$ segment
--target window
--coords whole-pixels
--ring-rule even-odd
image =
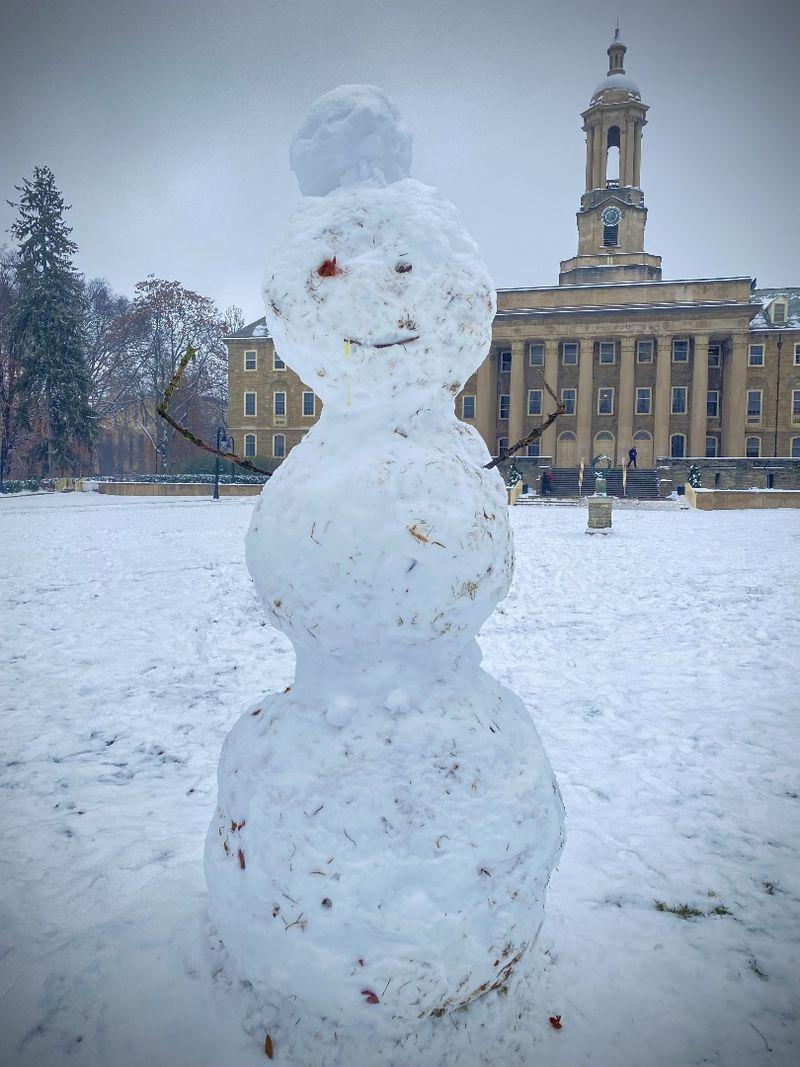
[[[257,350],[246,350],[244,353],[244,371],[257,371]]]
[[[618,225],[613,226],[603,225],[603,247],[614,247],[618,245]]]
[[[709,390],[707,393],[707,417],[712,418],[717,418],[719,415],[719,391],[715,390]]]
[[[501,373],[510,373],[511,369],[512,353],[510,348],[499,349],[498,357],[499,361],[499,368]]]
[[[303,417],[313,417],[315,414],[315,395],[313,391],[304,391],[302,395],[302,413]]]
[[[539,389],[528,390],[528,416],[541,415],[542,413],[542,403],[543,391]]]
[[[685,435],[681,434],[673,434],[670,439],[670,452],[671,458],[685,458],[686,439]]]
[[[713,458],[717,456],[718,452],[718,439],[714,436],[707,436],[705,442],[705,454],[706,458]]]
[[[614,342],[600,342],[598,356],[600,364],[614,364],[615,360],[615,346]]]
[[[795,344],[794,349],[794,365],[800,365],[800,344]]]
[[[579,347],[578,343],[572,342],[564,342],[562,345],[562,365],[576,365],[578,361],[578,351]]]
[[[679,386],[671,389],[672,396],[671,411],[674,414],[685,414],[687,410],[687,387]]]
[[[688,362],[689,344],[688,339],[674,339],[672,343],[672,360],[676,363],[683,363]]]
[[[476,399],[475,395],[462,395],[462,418],[471,420],[475,419]]]
[[[796,389],[792,393],[792,422],[795,423],[800,422],[800,390]]]
[[[529,345],[529,365],[532,366],[540,367],[544,365],[544,344],[536,342]]]
[[[510,408],[510,394],[501,394],[499,400],[499,416],[500,420],[509,418]]]
[[[653,340],[639,340],[637,343],[637,363],[651,363],[653,360],[653,356],[654,344]]]
[[[605,414],[609,415],[613,414],[613,407],[614,391],[613,387],[602,387],[598,389],[597,406],[597,413],[601,415]]]
[[[745,455],[749,458],[757,458],[760,456],[761,444],[760,438],[755,436],[750,436],[746,438]]]
[[[636,389],[636,401],[635,410],[637,414],[647,415],[651,414],[652,400],[652,391],[651,387],[641,387]]]
[[[508,447],[508,437],[497,437],[497,455],[500,455],[506,451]]]
[[[273,458],[281,458],[285,457],[286,451],[286,442],[285,435],[281,434],[275,434],[273,437]]]
[[[527,446],[527,456],[531,458],[538,458],[540,455],[540,447],[541,443],[539,438]]]
[[[273,394],[273,411],[275,416],[286,416],[286,392],[280,391]]]
[[[762,415],[762,390],[748,390],[747,395],[747,424],[760,424]]]
[[[713,344],[709,346],[708,364],[709,368],[717,368],[721,366],[721,352],[722,346],[719,344]]]
[[[249,433],[245,435],[245,458],[252,458],[256,456],[257,452],[257,438],[255,434]]]
[[[791,440],[790,453],[792,458],[800,459],[800,437],[793,437]]]
[[[574,415],[576,411],[576,398],[577,390],[574,388],[566,388],[561,390],[561,400],[565,407],[565,414],[570,415]]]
[[[786,320],[786,302],[782,301],[775,301],[772,306],[772,323],[780,325],[785,324]]]
[[[751,344],[749,347],[749,351],[748,366],[764,366],[764,344]]]
[[[255,392],[244,392],[244,415],[250,417],[256,416],[257,412],[257,401]]]
[[[278,371],[282,371],[286,369],[286,364],[280,357],[277,352],[273,352],[273,370]]]

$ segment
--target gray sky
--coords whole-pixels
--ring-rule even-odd
[[[259,288],[266,256],[299,196],[288,162],[288,139],[314,98],[340,83],[378,83],[392,96],[414,134],[414,176],[442,190],[459,208],[498,286],[556,284],[559,260],[577,252],[575,215],[583,189],[584,145],[580,114],[607,68],[606,50],[618,15],[628,50],[626,66],[651,108],[643,146],[642,182],[649,211],[646,248],[664,257],[665,278],[750,274],[762,285],[800,285],[800,122],[800,2],[793,0],[617,0],[612,6],[584,0],[124,0],[1,0],[0,5],[0,235],[4,241],[13,213],[4,202],[37,164],[49,164],[69,203],[81,270],[125,292],[149,273],[177,279],[220,303],[239,303],[248,319],[261,315]]]

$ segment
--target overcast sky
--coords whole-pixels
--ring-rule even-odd
[[[761,285],[800,285],[800,0],[618,0],[612,5],[582,0],[63,0],[0,0],[0,229],[8,242],[15,186],[39,164],[50,165],[69,204],[80,269],[126,293],[149,273],[178,280],[225,305],[237,303],[249,319],[261,316],[260,285],[265,258],[299,196],[288,162],[288,138],[313,99],[340,83],[370,82],[382,86],[394,99],[414,135],[413,176],[442,190],[459,208],[498,286],[557,284],[559,260],[577,252],[576,212],[583,189],[584,145],[580,114],[607,68],[606,50],[618,15],[628,50],[626,66],[650,108],[643,146],[642,182],[649,211],[646,247],[664,258],[665,278],[754,275]]]

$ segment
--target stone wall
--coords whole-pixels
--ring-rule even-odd
[[[688,483],[688,472],[693,463],[700,469],[701,488],[734,489],[767,488],[800,490],[800,460],[785,458],[734,458],[719,457],[715,458],[679,459],[657,458],[656,467],[663,495],[668,495],[679,485]]]

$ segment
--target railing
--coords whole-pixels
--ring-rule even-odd
[[[619,179],[606,179],[606,188],[619,188]]]

